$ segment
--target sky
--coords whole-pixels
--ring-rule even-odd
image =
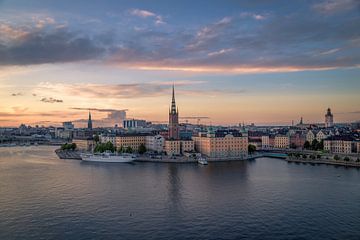
[[[277,0],[214,0],[210,1],[126,0],[61,0],[0,0],[0,126],[17,126],[22,123],[34,125],[59,125],[64,121],[73,121],[79,126],[84,123],[90,108],[96,126],[113,125],[126,113],[128,118],[137,118],[160,123],[167,122],[171,96],[171,86],[175,85],[176,99],[181,117],[207,117],[202,123],[229,125],[241,123],[254,123],[258,125],[296,124],[302,116],[305,122],[323,122],[326,109],[331,107],[335,122],[352,122],[360,119],[360,0],[303,0],[299,1]]]

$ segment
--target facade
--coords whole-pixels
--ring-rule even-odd
[[[135,135],[120,135],[115,137],[115,146],[118,148],[125,148],[130,147],[133,151],[137,152],[141,144],[145,145],[146,143],[146,135],[142,135],[139,134]]]
[[[270,144],[269,137],[268,135],[264,135],[262,136],[261,137],[261,145],[262,143],[261,148],[264,149],[268,149],[270,148]]]
[[[159,135],[154,135],[156,136],[146,136],[145,139],[145,145],[147,150],[155,151],[159,153],[163,152],[164,151],[165,143],[165,139],[163,136]]]
[[[288,136],[282,135],[276,135],[274,141],[274,148],[288,149],[290,146],[290,141]]]
[[[72,143],[75,143],[77,147],[78,150],[83,151],[93,151],[93,150],[95,147],[95,143],[92,138],[74,138],[73,140],[72,138]]]
[[[356,149],[357,153],[360,153],[360,141],[357,141],[356,144]]]
[[[317,132],[316,137],[317,141],[320,142],[328,137],[327,133],[324,132],[326,131],[320,130],[321,131]]]
[[[178,110],[176,107],[175,96],[174,87],[173,85],[172,92],[172,98],[171,107],[169,111],[169,125],[168,129],[169,133],[168,135],[169,139],[177,140],[180,138],[179,129],[179,121],[178,119],[179,115]]]
[[[224,132],[219,134],[213,132],[209,132],[205,134],[200,133],[199,136],[193,137],[195,144],[195,150],[208,157],[213,158],[239,158],[243,159],[247,157],[248,153],[248,138],[242,136],[239,132],[235,133],[230,133],[224,134]]]
[[[131,119],[125,119],[127,120],[123,120],[123,128],[127,129],[143,127],[146,127],[146,122],[145,120]]]
[[[166,140],[165,143],[165,148],[166,154],[170,156],[179,155],[181,154],[181,141],[179,140]]]
[[[113,133],[112,135],[100,135],[100,142],[103,143],[111,142],[115,147],[116,145],[116,137]]]
[[[306,135],[306,141],[307,141],[311,144],[316,137],[316,132],[312,131],[314,130],[309,130]]]
[[[303,148],[304,144],[306,140],[306,136],[304,134],[300,133],[296,133],[290,136],[290,147],[301,148]]]
[[[324,150],[329,152],[332,153],[337,153],[348,154],[352,152],[352,146],[353,140],[351,137],[343,136],[334,136],[324,140]]]
[[[179,155],[184,155],[184,153],[194,152],[195,147],[194,142],[193,140],[166,140],[165,143],[165,150],[166,154],[170,156]]]
[[[325,116],[325,127],[332,127],[334,123],[333,120],[333,114],[331,113],[331,109],[329,108],[328,107],[327,112]]]

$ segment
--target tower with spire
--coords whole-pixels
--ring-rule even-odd
[[[90,129],[92,129],[92,123],[91,114],[89,110],[88,123],[88,129],[92,130]]]
[[[173,84],[172,91],[172,99],[171,106],[169,110],[169,139],[171,139],[176,140],[180,138],[179,131],[178,108],[177,110],[175,99],[175,93],[174,86]]]
[[[325,116],[325,127],[332,127],[334,125],[333,118],[333,113],[332,115],[331,110],[332,109],[328,108]]]

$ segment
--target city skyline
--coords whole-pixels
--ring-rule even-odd
[[[170,6],[164,1],[151,2],[133,1],[94,1],[90,3],[83,1],[16,1],[0,1],[0,126],[17,126],[22,123],[29,124],[50,125],[68,121],[87,124],[87,112],[90,108],[93,120],[108,122],[123,115],[126,110],[128,116],[153,121],[166,121],[172,84],[176,86],[176,99],[182,116],[208,116],[212,124],[234,125],[242,122],[260,125],[290,125],[293,120],[296,124],[302,116],[305,122],[323,122],[327,107],[334,113],[334,122],[352,122],[360,119],[359,101],[360,77],[360,24],[360,2],[351,0],[309,1],[288,3],[281,1],[229,1],[226,5],[220,1],[175,3]]]

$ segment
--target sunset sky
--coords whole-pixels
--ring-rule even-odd
[[[305,122],[323,122],[326,109],[331,107],[335,122],[347,122],[360,120],[360,0],[292,1],[258,0],[168,1],[144,1],[34,0],[0,0],[0,126],[17,126],[21,123],[30,124],[58,125],[65,121],[78,121],[87,117],[87,109],[92,108],[93,118],[104,122],[118,118],[122,110],[127,109],[127,116],[152,121],[166,121],[171,98],[171,85],[175,84],[177,105],[181,116],[208,116],[204,123],[231,125],[242,122],[260,124],[291,124],[292,119],[297,123],[302,115]]]

